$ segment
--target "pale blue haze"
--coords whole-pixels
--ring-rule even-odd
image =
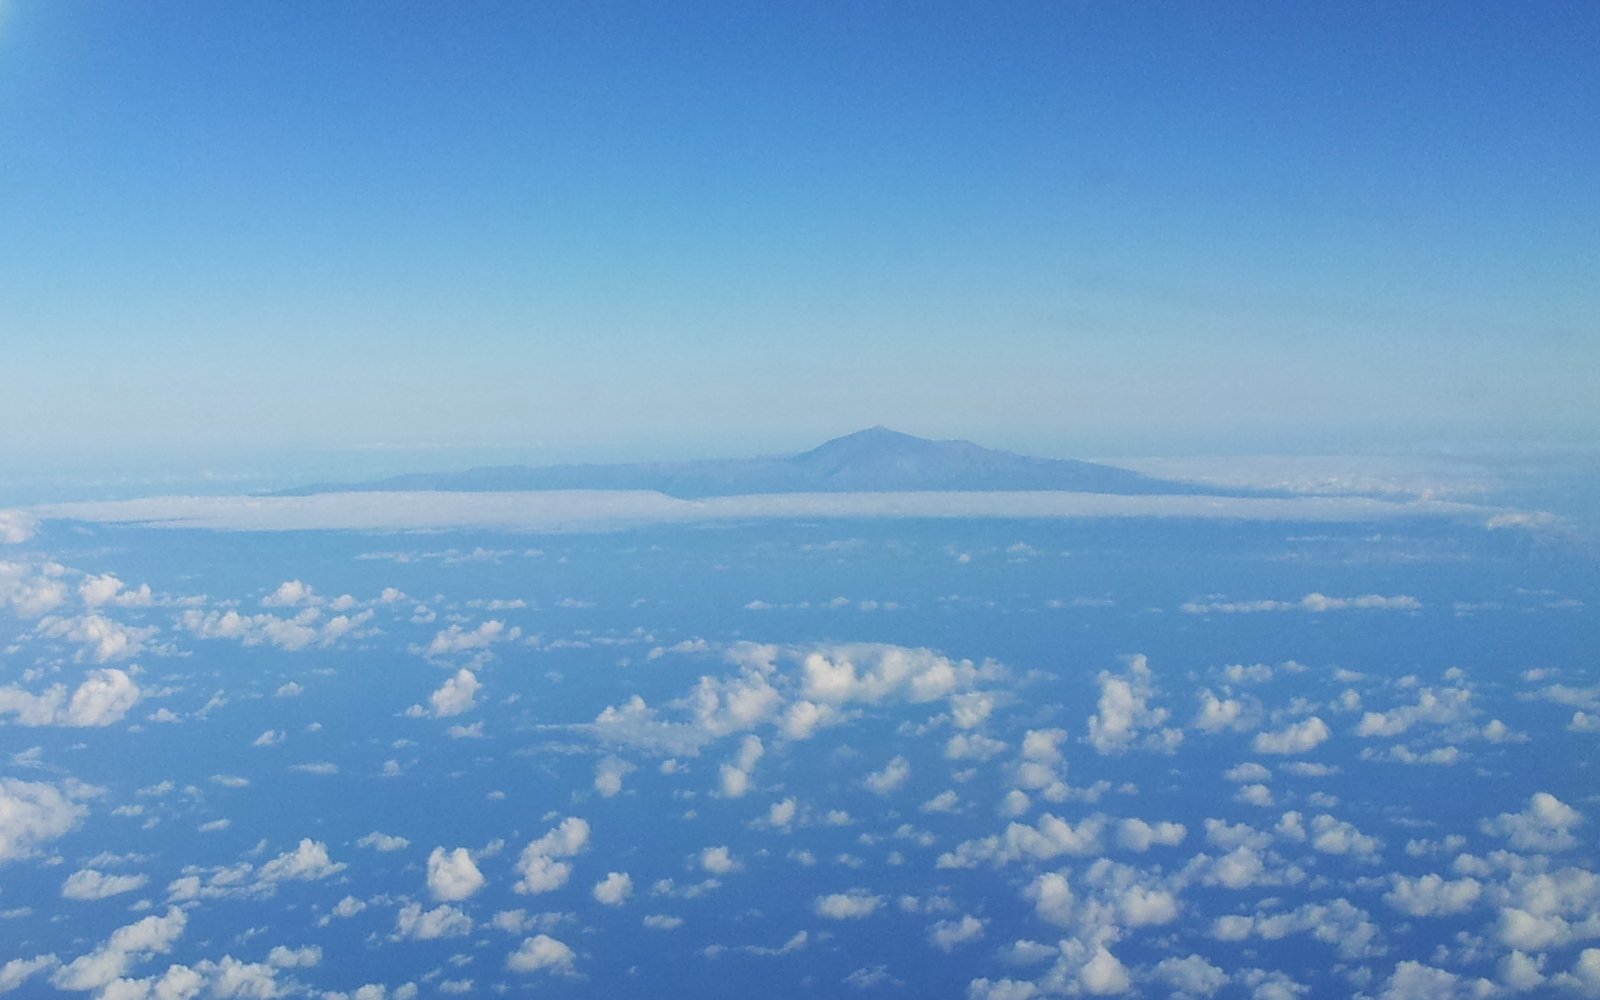
[[[786,451],[874,422],[1050,451],[1201,449],[1239,433],[1280,446],[1582,437],[1596,425],[1600,106],[1600,15],[1587,3],[1417,5],[813,4],[46,3],[11,0],[0,11],[0,340],[0,445],[37,456],[67,448],[172,456],[174,436],[213,457],[307,448],[484,446],[631,457]]]

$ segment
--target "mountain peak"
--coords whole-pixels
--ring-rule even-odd
[[[652,490],[683,498],[793,492],[992,491],[1069,491],[1123,494],[1174,494],[1216,492],[1190,484],[1151,479],[1125,469],[1072,460],[1035,457],[983,447],[967,440],[932,440],[878,425],[833,438],[810,450],[786,458],[734,459],[679,463],[483,468],[456,473],[401,476],[366,484],[313,486],[289,493],[309,493],[339,490],[458,490],[481,491],[579,489]]]

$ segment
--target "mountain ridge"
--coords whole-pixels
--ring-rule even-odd
[[[1069,459],[1041,458],[985,447],[964,439],[933,440],[878,426],[833,438],[807,451],[789,456],[646,463],[483,466],[458,472],[405,474],[359,483],[322,483],[276,492],[274,496],[301,496],[321,493],[391,491],[506,492],[584,489],[652,490],[682,499],[749,494],[826,492],[981,491],[1061,491],[1131,495],[1277,496],[1269,491],[1218,488],[1185,481],[1159,479],[1114,466]]]

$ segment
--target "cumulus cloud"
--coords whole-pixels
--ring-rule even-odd
[[[1224,970],[1212,964],[1200,955],[1192,954],[1184,958],[1167,958],[1156,964],[1152,971],[1154,978],[1166,987],[1176,997],[1210,997],[1216,995],[1227,983],[1229,978]]]
[[[31,959],[13,959],[0,966],[0,994],[14,991],[29,979],[45,970],[52,969],[58,965],[59,961],[56,955],[52,953],[39,955]]]
[[[457,848],[448,852],[442,847],[436,847],[431,853],[427,861],[427,886],[435,900],[454,902],[468,899],[484,886],[485,879],[466,848]]]
[[[63,604],[69,597],[68,587],[59,579],[62,567],[49,565],[36,567],[28,563],[0,560],[0,609],[7,608],[22,618],[37,618],[50,612]]]
[[[1152,824],[1136,817],[1120,821],[1117,831],[1117,844],[1126,849],[1141,853],[1156,845],[1169,846],[1176,846],[1182,843],[1187,833],[1186,827],[1180,823],[1162,821]]]
[[[793,821],[796,815],[798,807],[797,802],[792,796],[774,803],[770,805],[766,822],[770,826],[780,829],[787,829]]]
[[[68,877],[62,887],[61,894],[63,898],[82,901],[91,901],[103,899],[142,888],[148,881],[147,876],[141,874],[131,875],[113,875],[91,868],[83,868]]]
[[[458,908],[445,904],[430,910],[424,910],[421,904],[413,902],[402,907],[396,918],[396,935],[401,938],[431,940],[464,936],[471,933],[474,923],[471,917]]]
[[[553,974],[574,975],[576,955],[565,943],[542,933],[524,940],[516,951],[508,957],[506,965],[512,971],[526,973],[545,971]]]
[[[1360,833],[1354,825],[1337,819],[1330,815],[1322,814],[1312,820],[1310,830],[1310,843],[1315,850],[1328,854],[1367,857],[1377,854],[1381,848],[1381,841],[1374,837]]]
[[[105,727],[121,720],[140,698],[140,689],[128,673],[116,668],[91,670],[69,698],[65,687],[56,684],[38,696],[15,686],[0,688],[0,714],[13,714],[20,725],[28,726]]]
[[[1284,755],[1306,753],[1331,738],[1331,730],[1319,716],[1311,717],[1290,725],[1281,730],[1258,733],[1251,744],[1257,753]]]
[[[123,976],[135,962],[157,954],[164,954],[170,951],[185,929],[187,917],[183,910],[173,907],[161,916],[153,915],[116,929],[100,947],[57,969],[50,981],[61,990],[86,991],[102,989]]]
[[[458,625],[452,625],[447,629],[436,634],[423,653],[430,658],[486,649],[495,644],[515,640],[521,637],[523,631],[518,627],[507,628],[501,620],[490,620],[482,623],[474,630],[464,630]]]
[[[607,906],[621,906],[632,896],[633,886],[631,877],[627,873],[611,872],[592,888],[592,895],[595,900]]]
[[[742,740],[735,760],[722,766],[719,771],[721,796],[725,798],[740,798],[750,790],[753,771],[765,751],[763,743],[757,736],[747,735]]]
[[[859,644],[820,649],[806,654],[802,661],[802,690],[805,697],[827,704],[837,705],[850,702],[879,703],[888,700],[901,700],[917,703],[929,702],[969,689],[994,668],[992,664],[977,666],[970,661],[953,661],[928,649],[870,644]]]
[[[142,605],[152,603],[153,599],[146,584],[140,591],[124,593],[124,583],[112,573],[96,575],[88,575],[78,583],[78,595],[86,607],[97,608],[110,602],[125,606]]]
[[[1252,722],[1245,717],[1246,708],[1242,700],[1234,698],[1220,698],[1208,687],[1200,693],[1200,707],[1191,725],[1202,732],[1212,734],[1228,731],[1245,731],[1252,728]]]
[[[35,630],[42,637],[62,639],[79,644],[82,648],[75,658],[81,662],[87,659],[99,663],[130,659],[144,651],[146,642],[158,635],[159,629],[154,626],[133,627],[93,613],[74,617],[44,617]]]
[[[1430,687],[1418,691],[1416,704],[1398,707],[1388,712],[1365,712],[1356,728],[1357,735],[1364,737],[1386,737],[1399,735],[1422,723],[1444,725],[1463,721],[1473,714],[1471,691],[1457,688],[1447,688],[1436,691]]]
[[[593,785],[597,793],[606,798],[612,798],[622,791],[624,777],[635,769],[634,765],[614,756],[607,756],[598,763]]]
[[[954,850],[941,855],[936,863],[939,868],[969,868],[983,862],[1001,865],[1020,860],[1049,860],[1062,855],[1079,856],[1098,855],[1102,849],[1102,836],[1107,824],[1106,818],[1097,815],[1088,817],[1075,826],[1047,812],[1033,826],[1012,822],[1002,835],[965,841]]]
[[[258,880],[266,884],[284,881],[314,881],[328,877],[346,868],[346,864],[332,862],[326,843],[303,837],[294,850],[286,852],[263,863],[257,873]]]
[[[723,845],[705,848],[701,851],[699,857],[699,864],[702,869],[714,875],[729,874],[741,870],[743,866],[732,854],[729,847]]]
[[[809,739],[820,728],[843,720],[852,706],[946,701],[954,719],[975,723],[993,706],[982,699],[965,698],[981,683],[1004,680],[1007,672],[995,662],[954,661],[931,650],[880,644],[861,644],[787,648],[740,641],[726,649],[723,656],[737,669],[733,674],[703,675],[687,694],[658,711],[637,694],[621,704],[605,708],[585,730],[604,743],[629,746],[671,756],[693,755],[715,740],[770,725],[789,740]],[[741,779],[733,774],[730,779],[735,788]]]
[[[571,864],[560,859],[574,857],[587,846],[590,836],[590,826],[585,820],[575,817],[568,817],[543,836],[529,843],[522,852],[516,866],[516,871],[521,877],[513,887],[516,892],[526,894],[540,894],[558,889],[567,882],[571,874]]]
[[[23,511],[15,510],[0,510],[0,544],[22,544],[32,539],[37,532],[38,522],[34,516]]]
[[[372,848],[381,852],[390,852],[403,849],[409,845],[411,841],[404,837],[388,835],[378,831],[374,831],[356,840],[357,846]]]
[[[76,828],[87,814],[87,809],[77,801],[81,794],[75,794],[78,790],[69,785],[65,791],[53,784],[29,782],[11,778],[0,778],[0,864],[32,856],[41,845],[64,835]]]
[[[1573,830],[1584,822],[1581,814],[1548,792],[1537,792],[1530,798],[1528,806],[1518,813],[1503,813],[1492,819],[1482,820],[1479,825],[1484,833],[1504,837],[1515,847],[1521,850],[1540,851],[1562,851],[1572,849],[1578,842]]]
[[[1309,903],[1288,911],[1276,911],[1263,907],[1253,914],[1218,917],[1212,924],[1211,936],[1219,940],[1241,942],[1253,937],[1268,941],[1280,940],[1292,934],[1304,934],[1333,947],[1342,958],[1354,960],[1379,954],[1382,949],[1379,930],[1367,912],[1339,897],[1328,903]]]
[[[841,893],[835,893],[817,897],[814,903],[814,912],[819,916],[836,920],[858,920],[871,915],[884,903],[883,896],[873,894],[864,889],[852,889]]]
[[[246,646],[270,645],[290,652],[302,651],[313,646],[329,647],[346,638],[359,634],[359,627],[372,620],[371,610],[354,615],[336,615],[325,619],[320,608],[308,606],[292,617],[280,617],[267,613],[244,615],[231,608],[225,611],[188,609],[179,616],[178,625],[198,638],[235,640]]]
[[[1449,881],[1434,873],[1414,878],[1396,874],[1390,876],[1392,889],[1384,895],[1385,902],[1396,910],[1415,917],[1432,917],[1459,914],[1472,908],[1482,895],[1482,884],[1470,877]]]
[[[1389,596],[1370,594],[1347,598],[1333,597],[1313,592],[1296,601],[1260,600],[1235,602],[1206,600],[1190,601],[1181,605],[1181,611],[1192,614],[1230,614],[1296,611],[1317,613],[1348,610],[1417,611],[1423,606],[1416,598],[1408,595]]]
[[[1171,752],[1182,740],[1182,731],[1168,728],[1155,732],[1170,716],[1168,709],[1152,707],[1149,703],[1155,692],[1153,676],[1145,656],[1135,655],[1128,658],[1126,672],[1119,675],[1103,670],[1097,678],[1100,689],[1098,711],[1089,718],[1088,742],[1101,754],[1119,753],[1135,746]]]
[[[475,696],[481,685],[474,673],[466,668],[461,668],[438,689],[430,695],[431,714],[436,718],[441,718],[457,716],[475,707]]]
[[[910,777],[911,769],[909,761],[903,756],[897,755],[888,762],[882,769],[868,774],[864,780],[866,787],[877,795],[888,795],[902,786]]]
[[[928,938],[931,944],[947,953],[955,950],[958,946],[980,940],[985,934],[985,922],[969,914],[957,920],[946,920],[935,923],[928,931]]]
[[[316,602],[320,602],[311,586],[296,579],[284,582],[270,594],[263,598],[260,603],[267,607],[293,607]]]

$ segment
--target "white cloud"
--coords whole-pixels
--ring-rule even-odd
[[[1503,813],[1493,819],[1482,820],[1479,825],[1483,832],[1504,837],[1515,847],[1522,850],[1541,851],[1559,851],[1571,849],[1579,843],[1571,831],[1583,823],[1583,816],[1548,792],[1539,792],[1531,796],[1528,807],[1518,813]]]
[[[291,652],[304,650],[314,645],[326,647],[359,633],[357,628],[372,619],[372,611],[365,611],[353,616],[339,615],[324,619],[319,607],[306,607],[290,619],[266,613],[245,616],[230,608],[225,611],[190,609],[180,615],[178,625],[198,638],[236,640],[246,647],[269,645]]]
[[[260,603],[268,607],[291,607],[320,602],[311,586],[297,579],[281,583],[275,591],[262,599]]]
[[[274,946],[268,954],[267,963],[276,968],[314,968],[321,964],[323,952],[320,946],[308,945],[297,949],[284,946]]]
[[[911,770],[910,763],[905,757],[897,755],[880,770],[868,774],[864,780],[866,787],[878,795],[888,795],[902,786],[909,778]]]
[[[57,956],[52,953],[39,955],[32,959],[13,959],[0,966],[0,994],[14,991],[29,979],[45,970],[54,968],[59,962]]]
[[[875,912],[884,902],[883,897],[871,893],[864,889],[852,889],[845,892],[819,896],[814,902],[814,911],[819,916],[836,920],[855,920],[865,918]]]
[[[723,656],[738,669],[734,674],[702,675],[692,689],[667,707],[679,720],[650,706],[638,695],[603,710],[586,729],[603,743],[626,745],[669,756],[693,756],[714,740],[770,725],[790,740],[808,739],[821,727],[847,719],[848,706],[897,702],[922,703],[951,698],[951,712],[973,722],[984,710],[982,700],[963,699],[981,682],[1003,680],[1007,672],[994,662],[954,661],[929,650],[878,644],[831,645],[793,649],[739,641],[726,649]],[[746,776],[727,774],[727,790],[731,795],[749,787],[748,768],[729,765]]]
[[[475,707],[475,696],[481,685],[474,673],[466,668],[461,668],[438,689],[430,695],[431,714],[436,718],[441,718],[457,716]]]
[[[1462,721],[1474,714],[1470,690],[1455,688],[1447,688],[1437,691],[1431,688],[1423,688],[1418,692],[1416,704],[1398,707],[1386,713],[1374,712],[1364,713],[1357,727],[1356,734],[1363,737],[1384,737],[1400,735],[1420,723],[1443,725]]]
[[[1106,995],[1126,993],[1131,989],[1131,979],[1125,966],[1103,944],[1095,948],[1091,957],[1079,970],[1078,979],[1085,991],[1093,995]]]
[[[1331,730],[1319,717],[1313,716],[1278,731],[1258,733],[1251,744],[1256,753],[1285,755],[1305,753],[1331,738]]]
[[[953,661],[928,649],[869,644],[830,647],[810,652],[802,659],[802,690],[806,697],[823,703],[837,705],[850,702],[877,703],[892,699],[920,703],[936,700],[968,689],[980,679],[985,670],[967,661]]]
[[[1209,614],[1214,613],[1231,614],[1294,611],[1317,613],[1348,610],[1417,611],[1423,605],[1415,598],[1408,595],[1389,596],[1370,594],[1347,598],[1333,597],[1313,592],[1296,601],[1260,600],[1234,602],[1222,601],[1190,601],[1180,606],[1183,612],[1193,614]]]
[[[1151,707],[1149,703],[1155,692],[1152,673],[1145,655],[1127,657],[1127,671],[1120,676],[1104,670],[1097,677],[1100,688],[1098,711],[1089,718],[1088,742],[1101,754],[1119,753],[1136,746],[1171,752],[1182,739],[1181,731],[1170,728],[1151,733],[1143,739],[1145,733],[1163,725],[1170,716],[1168,709]]]
[[[139,889],[149,882],[146,875],[111,875],[92,868],[85,868],[74,873],[67,878],[61,889],[62,898],[83,901],[98,900]]]
[[[765,751],[761,740],[756,735],[746,735],[742,740],[735,760],[720,767],[720,795],[725,798],[738,798],[743,796],[750,790],[752,773]]]
[[[62,990],[85,991],[101,989],[124,975],[134,962],[152,955],[167,953],[182,934],[188,920],[184,910],[172,907],[162,916],[152,915],[115,930],[99,948],[59,968],[52,976],[51,982]]]
[[[427,886],[435,900],[453,902],[468,899],[484,886],[485,879],[466,848],[457,848],[448,852],[442,847],[437,847],[431,852],[427,862]]]
[[[781,829],[786,829],[793,821],[797,812],[797,801],[791,797],[770,804],[767,820],[768,825]]]
[[[1212,997],[1227,984],[1229,978],[1225,971],[1212,964],[1200,955],[1192,954],[1184,958],[1167,958],[1158,963],[1152,971],[1156,979],[1167,987],[1174,996],[1199,997]]]
[[[954,951],[958,946],[976,941],[982,938],[985,930],[984,921],[968,914],[957,920],[949,920],[937,922],[929,929],[928,936],[930,943],[946,953]]]
[[[1564,973],[1555,979],[1559,984],[1576,991],[1586,997],[1600,997],[1600,948],[1585,948],[1580,954],[1570,973]]]
[[[525,973],[547,971],[554,974],[573,975],[576,955],[565,943],[544,934],[540,934],[524,940],[517,950],[507,958],[507,968],[513,971]]]
[[[98,663],[130,659],[144,651],[146,642],[158,634],[159,630],[156,626],[132,627],[91,612],[91,614],[65,618],[52,616],[43,618],[35,630],[43,637],[63,639],[80,644],[84,648],[74,657],[81,662],[86,658]]]
[[[256,876],[262,883],[273,883],[286,880],[309,881],[319,880],[337,873],[347,866],[343,863],[336,863],[331,860],[325,843],[307,838],[302,838],[295,849],[278,856],[262,864]]]
[[[568,817],[540,838],[529,843],[521,854],[515,870],[522,878],[513,886],[516,892],[526,894],[540,894],[558,889],[568,881],[571,873],[571,864],[557,859],[574,857],[586,847],[590,836],[590,825],[582,818]]]
[[[37,618],[62,605],[69,596],[68,587],[54,574],[61,569],[45,567],[43,572],[26,563],[0,560],[0,608],[8,607],[17,615],[24,618]]]
[[[411,843],[406,837],[392,836],[378,831],[374,831],[357,840],[357,846],[372,848],[382,852],[390,852],[403,849]]]
[[[0,544],[22,544],[32,539],[37,532],[38,520],[34,516],[24,511],[16,510],[0,510]]]
[[[919,810],[925,813],[950,813],[958,811],[960,807],[960,797],[954,790],[947,789],[921,805]]]
[[[991,980],[985,977],[972,980],[968,985],[966,993],[967,1000],[1030,1000],[1038,995],[1038,988],[1033,982],[1006,978]]]
[[[401,907],[396,920],[396,932],[398,937],[422,940],[431,940],[464,936],[471,933],[474,923],[470,916],[459,909],[445,903],[431,910],[424,911],[421,904],[413,902]]]
[[[18,723],[25,726],[42,726],[105,727],[120,721],[142,696],[139,687],[126,672],[116,668],[91,670],[69,699],[63,686],[56,684],[38,696],[16,687],[0,688],[0,714],[13,714]]]
[[[702,869],[714,875],[729,874],[741,870],[743,866],[732,854],[730,848],[724,845],[704,848],[699,855],[699,864]]]
[[[436,657],[477,650],[484,650],[497,643],[513,641],[521,637],[523,631],[518,627],[506,628],[505,623],[499,620],[490,620],[482,623],[475,629],[468,631],[455,624],[437,634],[426,648],[424,656]]]
[[[1383,898],[1395,910],[1417,917],[1447,916],[1462,913],[1472,908],[1482,895],[1482,884],[1470,877],[1457,880],[1447,880],[1436,874],[1429,874],[1414,878],[1395,874],[1390,876],[1392,888]]]
[[[1341,958],[1358,959],[1379,954],[1382,949],[1378,928],[1366,912],[1344,899],[1337,898],[1328,903],[1308,903],[1290,911],[1275,911],[1263,908],[1250,915],[1223,916],[1212,922],[1211,936],[1222,941],[1243,941],[1253,937],[1268,941],[1280,940],[1292,934],[1307,934],[1316,940],[1334,947]]]
[[[453,493],[371,492],[324,494],[302,497],[216,496],[170,497],[41,505],[27,511],[31,516],[110,523],[145,522],[157,527],[269,531],[310,530],[414,530],[426,528],[473,528],[520,530],[608,531],[624,525],[667,523],[710,523],[767,519],[954,517],[1043,518],[1125,517],[1221,518],[1227,520],[1361,522],[1398,518],[1456,517],[1468,513],[1494,517],[1505,512],[1452,502],[1392,502],[1364,497],[1222,498],[1206,496],[1089,494],[1053,491],[836,493],[737,496],[682,500],[643,491],[553,491],[541,493]]]
[[[597,901],[608,906],[621,906],[632,896],[633,884],[630,876],[626,873],[611,872],[592,888],[592,895]]]
[[[31,856],[41,845],[64,835],[76,828],[87,814],[87,809],[76,801],[71,785],[65,793],[55,785],[23,781],[11,778],[0,778],[0,864]]]
[[[1141,853],[1156,845],[1169,846],[1177,846],[1185,839],[1187,831],[1183,824],[1165,821],[1152,824],[1137,818],[1129,818],[1121,821],[1118,826],[1117,837],[1117,844],[1126,849]]]
[[[1312,820],[1310,830],[1311,846],[1322,853],[1360,857],[1367,857],[1377,854],[1381,848],[1381,841],[1374,837],[1360,833],[1351,823],[1338,820],[1330,815],[1322,814]]]
[[[598,794],[605,798],[612,798],[622,791],[624,777],[635,769],[634,765],[614,756],[607,756],[598,763],[593,785]]]
[[[1003,835],[967,841],[959,845],[955,851],[942,854],[937,861],[938,868],[969,868],[983,861],[999,865],[1018,860],[1049,860],[1062,855],[1087,856],[1102,853],[1102,837],[1106,824],[1105,818],[1097,815],[1084,818],[1076,827],[1050,813],[1046,813],[1032,826],[1014,822],[1008,825]]]
[[[950,737],[945,747],[945,756],[951,760],[968,760],[987,761],[1006,750],[1008,745],[1003,742],[977,733],[956,733]]]
[[[1251,724],[1244,719],[1245,705],[1239,699],[1229,698],[1220,698],[1208,688],[1202,691],[1200,697],[1201,705],[1191,725],[1203,732],[1213,734],[1229,730],[1242,731],[1251,728]]]
[[[1445,1000],[1490,995],[1490,991],[1479,989],[1473,984],[1454,973],[1411,960],[1402,960],[1398,964],[1378,995],[1379,1000]]]
[[[68,705],[65,720],[67,725],[85,727],[103,727],[121,720],[139,699],[141,692],[129,675],[121,670],[112,668],[91,671],[84,682],[75,690]]]

